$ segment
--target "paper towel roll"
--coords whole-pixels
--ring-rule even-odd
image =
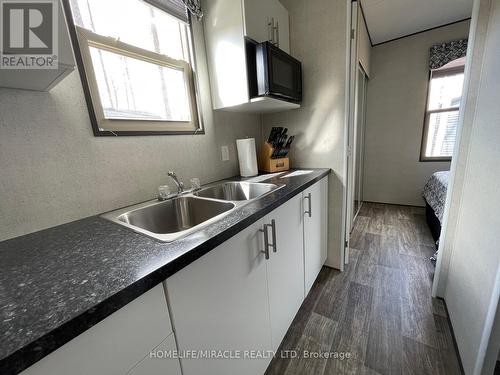
[[[249,138],[245,139],[236,139],[238,155],[240,171],[240,176],[245,177],[256,176],[258,173],[257,158],[256,154],[255,139],[253,138]]]

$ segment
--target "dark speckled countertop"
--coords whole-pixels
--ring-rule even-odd
[[[288,178],[275,177],[265,182],[285,183],[285,187],[235,210],[216,222],[188,236],[169,243],[163,243],[96,216],[80,220],[9,240],[0,243],[0,373],[4,375],[18,373],[89,328],[242,230],[331,172],[329,169],[314,169],[312,173]]]

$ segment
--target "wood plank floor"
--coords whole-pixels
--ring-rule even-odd
[[[446,311],[442,301],[431,298],[431,289],[434,267],[429,258],[434,252],[432,236],[426,224],[424,208],[368,203],[364,203],[357,218],[351,239],[350,262],[344,273],[324,267],[287,333],[276,356],[266,371],[266,375],[319,375],[323,374],[376,375],[408,374],[423,375],[457,375],[461,373],[446,315]],[[312,352],[349,353],[349,358],[307,358],[303,351]],[[298,357],[292,358],[287,351],[296,351]]]

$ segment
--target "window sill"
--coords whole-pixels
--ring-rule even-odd
[[[429,158],[429,157],[424,158],[420,157],[419,162],[451,162],[453,158],[449,157],[433,157]]]
[[[204,129],[193,130],[185,131],[129,131],[113,131],[97,129],[93,127],[94,136],[98,137],[103,136],[103,137],[110,136],[140,136],[163,135],[201,135],[205,134]]]

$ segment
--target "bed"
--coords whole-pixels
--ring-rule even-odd
[[[434,173],[429,179],[423,189],[423,197],[426,203],[426,217],[427,223],[431,231],[433,238],[437,243],[439,240],[444,210],[447,191],[449,178],[449,171],[440,171]]]

